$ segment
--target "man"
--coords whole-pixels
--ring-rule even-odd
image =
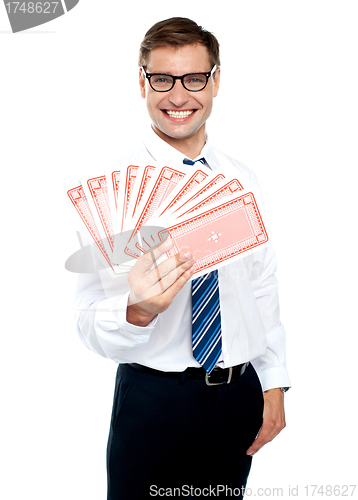
[[[79,334],[88,348],[119,363],[107,455],[109,500],[134,500],[174,494],[194,498],[207,496],[214,491],[216,496],[230,496],[230,490],[242,498],[254,453],[277,435],[285,425],[284,408],[284,391],[290,384],[285,365],[285,332],[279,320],[275,256],[272,248],[268,247],[223,268],[201,281],[190,281],[196,256],[189,252],[181,252],[152,269],[153,260],[149,253],[141,257],[126,277],[110,280],[103,271],[80,278],[77,295]],[[155,24],[146,34],[140,49],[139,87],[152,121],[152,129],[142,145],[125,159],[132,164],[157,162],[171,166],[200,160],[207,169],[229,166],[235,167],[244,188],[258,188],[255,176],[248,168],[213,148],[208,141],[205,130],[220,83],[219,45],[215,37],[189,19],[174,18]],[[215,299],[215,316],[205,330],[205,335],[215,328],[215,338],[205,359],[197,356],[192,344],[198,310],[209,304],[207,288]],[[171,246],[168,239],[153,252],[156,260]],[[226,489],[214,489],[223,484]]]

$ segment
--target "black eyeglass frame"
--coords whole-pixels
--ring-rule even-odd
[[[177,80],[181,80],[182,84],[186,91],[193,92],[197,92],[201,91],[205,89],[208,83],[210,76],[219,68],[215,65],[209,72],[203,73],[202,72],[190,73],[180,76],[176,76],[168,74],[160,73],[147,73],[144,67],[141,67],[152,89],[157,92],[167,92],[171,90],[174,86]],[[184,83],[184,78],[191,75],[204,75],[206,78],[206,82],[203,88],[196,90],[191,90],[186,87]],[[173,80],[173,84],[169,89],[165,90],[158,90],[153,87],[151,83],[151,76],[170,76]]]

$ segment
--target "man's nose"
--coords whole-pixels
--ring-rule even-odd
[[[189,93],[183,86],[181,81],[180,80],[176,80],[174,85],[170,92],[169,93],[169,99],[175,106],[179,107],[186,103],[189,99]]]

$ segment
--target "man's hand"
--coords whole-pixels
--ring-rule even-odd
[[[262,426],[255,440],[246,453],[252,456],[267,443],[274,439],[285,426],[284,398],[284,394],[278,387],[264,392],[264,404],[263,421]]]
[[[127,321],[132,324],[139,326],[145,326],[158,314],[164,311],[168,308],[175,296],[183,287],[191,277],[194,271],[193,267],[194,261],[190,252],[180,252],[152,268],[154,261],[170,249],[173,243],[169,238],[157,248],[143,255],[133,267],[127,276],[130,292],[127,310]]]

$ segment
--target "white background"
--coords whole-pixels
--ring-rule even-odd
[[[112,165],[138,139],[149,124],[137,84],[137,52],[144,33],[155,22],[173,16],[190,17],[217,35],[222,47],[222,83],[208,127],[213,143],[256,171],[265,194],[278,258],[282,319],[288,334],[288,365],[294,388],[286,395],[287,428],[255,457],[248,485],[255,493],[258,488],[283,488],[285,499],[296,485],[301,499],[306,497],[305,485],[348,485],[357,483],[356,461],[357,237],[356,197],[358,89],[357,60],[358,34],[358,5],[356,1],[284,0],[133,2],[83,0],[65,16],[27,32],[12,34],[5,10],[0,4],[1,101],[0,122],[2,244],[1,399],[1,497],[5,500],[35,498],[39,500],[100,500],[106,498],[105,454],[116,368],[115,364],[86,350],[75,335],[72,299],[77,278],[66,271],[63,263],[79,246],[65,202],[63,186],[78,180],[80,171]],[[215,470],[215,453],[211,458],[197,456]]]

